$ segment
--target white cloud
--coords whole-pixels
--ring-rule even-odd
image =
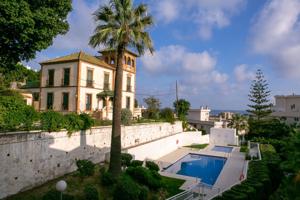
[[[196,31],[201,39],[205,40],[210,39],[212,35],[213,29],[217,28],[221,29],[229,25],[232,17],[240,12],[245,5],[247,0],[200,0],[188,0],[184,1],[178,0],[161,0],[160,2],[154,1],[153,6],[154,13],[159,21],[165,23],[176,22],[179,20],[185,20],[187,24],[189,22],[192,26],[196,26]]]
[[[234,74],[237,81],[240,82],[246,81],[249,80],[253,80],[255,77],[255,73],[251,71],[250,72],[247,68],[249,67],[245,64],[241,64],[241,65],[236,66],[234,70]]]
[[[153,74],[160,75],[164,75],[173,76],[179,78],[184,87],[189,87],[190,90],[194,92],[213,87],[219,85],[227,84],[228,76],[227,74],[219,72],[216,68],[217,60],[215,56],[207,51],[199,52],[192,52],[188,50],[184,47],[179,45],[172,45],[168,46],[165,46],[154,52],[154,54],[146,53],[141,59],[143,68],[148,72]]]
[[[299,78],[300,76],[300,37],[300,0],[269,0],[265,5],[260,13],[254,20],[251,35],[251,42],[253,51],[258,54],[265,55],[271,61],[274,68],[278,70],[280,74],[289,77]]]

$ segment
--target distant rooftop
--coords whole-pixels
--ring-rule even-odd
[[[275,98],[300,98],[300,95],[293,94],[291,95],[275,95]]]

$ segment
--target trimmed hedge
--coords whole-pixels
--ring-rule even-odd
[[[133,167],[142,166],[143,165],[143,161],[137,160],[132,160],[129,166]]]
[[[95,164],[88,160],[78,160],[77,159],[76,164],[78,168],[78,171],[81,176],[92,176],[94,174],[95,168]]]
[[[277,187],[280,182],[281,177],[280,168],[279,170],[280,159],[272,145],[261,145],[262,160],[258,161],[252,161],[249,163],[248,174],[247,179],[240,184],[233,187],[229,190],[224,192],[221,196],[214,198],[215,199],[231,200],[242,199],[268,199],[269,195],[273,193],[273,192]]]
[[[130,164],[133,158],[134,157],[130,154],[126,153],[122,153],[121,156],[121,165],[123,166],[127,166],[127,168]]]
[[[159,167],[155,162],[151,161],[146,161],[146,167],[150,170],[157,171],[158,172],[159,171]]]

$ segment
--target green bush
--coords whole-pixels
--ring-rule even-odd
[[[141,166],[143,165],[143,161],[137,160],[132,160],[130,164],[130,166],[134,167]]]
[[[127,109],[122,109],[121,112],[121,121],[122,125],[128,126],[132,124],[132,116],[133,118],[131,110]]]
[[[42,200],[56,200],[60,199],[61,193],[59,191],[53,190],[51,190],[47,192],[42,198]],[[63,200],[73,200],[75,199],[74,196],[67,194],[63,194],[62,197]]]
[[[79,115],[82,121],[83,121],[83,125],[82,130],[86,130],[91,128],[91,127],[95,125],[95,121],[89,114],[83,113]]]
[[[159,171],[159,167],[155,162],[151,161],[146,161],[146,167],[151,170],[158,171]]]
[[[86,185],[84,189],[84,192],[85,200],[98,200],[99,198],[99,196],[98,191],[96,187],[92,185]]]
[[[78,160],[77,159],[76,164],[78,168],[78,172],[79,172],[81,176],[92,176],[94,174],[95,168],[95,164],[88,160]]]
[[[248,147],[244,145],[240,147],[240,152],[243,152],[248,153],[249,151]]]
[[[128,167],[126,171],[126,174],[130,175],[132,178],[141,184],[142,184],[149,187],[151,189],[157,190],[158,189],[161,187],[162,187],[160,180],[160,179],[156,178],[159,177],[155,175],[155,177],[151,171],[143,167],[139,166],[137,167]]]
[[[118,181],[114,190],[113,197],[113,199],[118,200],[140,200],[140,194],[141,192],[139,187],[130,177],[126,175],[122,175]]]
[[[76,131],[82,130],[84,126],[84,122],[81,118],[80,116],[75,113],[69,113],[71,114],[67,114],[64,116],[64,120],[65,122],[64,127],[67,129],[68,133],[69,134],[70,134]]]
[[[18,92],[10,90],[1,90],[0,93],[0,130],[4,131],[25,130],[29,130],[31,129],[34,122],[39,120],[38,119],[38,113],[30,106],[26,105],[23,98]]]
[[[147,187],[143,186],[141,187],[140,188],[139,200],[147,200],[148,199],[149,189]]]
[[[172,124],[174,124],[175,120],[174,114],[171,108],[165,108],[161,110],[160,113],[160,117],[164,119],[168,122]]]
[[[41,124],[42,130],[50,132],[60,131],[61,129],[65,127],[64,124],[65,121],[63,116],[61,113],[53,111],[49,110],[51,111],[47,111],[41,114]]]
[[[121,162],[122,166],[127,166],[128,167],[129,166],[131,161],[133,158],[131,154],[126,153],[122,153],[121,156]]]
[[[101,182],[103,185],[108,186],[112,185],[116,182],[115,178],[111,175],[112,174],[106,171],[104,171],[101,175]]]

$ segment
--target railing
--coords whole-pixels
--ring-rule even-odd
[[[131,85],[127,85],[126,90],[128,92],[132,92],[132,86]]]
[[[94,81],[92,80],[87,80],[86,82],[86,86],[89,87],[94,87]]]
[[[199,193],[195,192],[195,190],[197,190],[199,188],[198,185],[195,185],[195,186],[188,190],[186,190],[171,197],[166,200],[192,200],[196,198],[197,198],[197,195],[199,198]]]

